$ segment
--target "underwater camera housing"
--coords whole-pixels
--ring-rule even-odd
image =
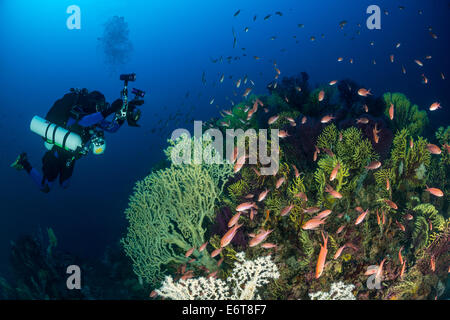
[[[129,74],[120,74],[120,80],[124,82],[124,87],[121,93],[123,102],[123,106],[120,112],[119,119],[126,119],[129,126],[139,127],[138,122],[141,116],[141,110],[137,107],[144,104],[145,91],[139,90],[141,89],[132,88],[132,94],[134,94],[134,98],[129,101],[128,98],[128,82],[132,81],[133,83],[136,79],[136,73]]]

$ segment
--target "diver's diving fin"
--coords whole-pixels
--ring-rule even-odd
[[[26,153],[21,153],[17,158],[10,166],[11,167],[16,169],[17,170],[23,170],[24,168],[23,162],[27,160],[27,156]]]

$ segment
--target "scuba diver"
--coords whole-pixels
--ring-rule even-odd
[[[96,155],[104,154],[106,144],[104,136],[104,131],[112,133],[117,132],[126,120],[129,126],[138,127],[137,123],[141,115],[140,107],[144,102],[145,91],[133,88],[132,92],[135,96],[132,100],[128,100],[128,82],[136,80],[136,74],[122,74],[119,79],[124,81],[124,87],[121,93],[121,98],[114,101],[111,105],[107,103],[103,94],[98,91],[89,92],[85,89],[72,89],[60,99],[56,101],[43,120],[40,116],[33,117],[30,126],[30,130],[44,138],[45,146],[48,150],[42,158],[42,174],[30,164],[26,153],[21,153],[11,167],[20,170],[25,170],[42,192],[48,193],[58,176],[61,187],[67,188],[74,169],[75,161],[91,152]],[[106,120],[113,115],[112,119]]]

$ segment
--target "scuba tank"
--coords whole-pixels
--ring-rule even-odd
[[[64,95],[64,97],[56,101],[44,119],[36,116],[32,120],[30,126],[31,131],[43,137],[45,141],[45,146],[49,151],[55,145],[67,151],[79,154],[86,155],[90,150],[96,155],[103,154],[106,146],[105,140],[102,132],[82,127],[75,123],[68,127],[67,126],[69,118],[77,120],[88,114],[101,111],[107,106],[104,96],[99,91],[88,92],[86,88],[80,89],[71,88],[69,93]]]
[[[102,131],[90,130],[91,138],[88,143],[84,143],[81,137],[76,133],[63,128],[38,116],[34,116],[30,124],[30,130],[35,133],[44,138],[45,142],[45,146],[49,151],[55,145],[67,151],[78,153],[87,154],[89,150],[95,155],[100,155],[105,152],[106,142]]]
[[[79,150],[83,148],[83,142],[80,136],[76,133],[69,131],[64,128],[53,123],[38,116],[34,116],[30,124],[30,130],[35,133],[44,138],[46,142],[46,148],[48,149],[55,145],[65,150],[75,152],[81,151]]]

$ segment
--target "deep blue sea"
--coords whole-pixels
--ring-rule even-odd
[[[59,248],[89,259],[101,256],[107,246],[117,243],[126,231],[125,209],[135,182],[146,176],[154,165],[164,157],[163,152],[172,131],[180,127],[191,128],[193,120],[206,120],[218,116],[220,110],[229,109],[233,94],[236,79],[248,76],[255,84],[252,94],[267,94],[266,86],[274,77],[273,60],[281,71],[280,77],[297,75],[304,70],[310,75],[310,85],[350,78],[379,96],[385,92],[402,92],[414,103],[425,109],[438,100],[444,108],[429,114],[432,128],[448,125],[450,112],[450,62],[448,58],[450,38],[450,0],[399,1],[395,0],[279,0],[214,1],[194,0],[139,1],[135,0],[0,0],[0,214],[0,275],[7,277],[10,273],[9,263],[10,243],[22,235],[51,227],[57,236]],[[45,151],[42,139],[28,129],[34,115],[44,117],[51,106],[71,88],[85,88],[102,91],[109,103],[118,98],[124,83],[119,80],[119,74],[135,72],[138,78],[130,86],[147,91],[139,128],[124,126],[115,134],[106,134],[107,148],[103,156],[90,155],[77,161],[70,187],[64,191],[56,184],[48,195],[40,192],[24,171],[18,172],[9,166],[21,152],[27,152],[32,165],[40,170],[42,157]],[[105,25],[114,16],[123,17],[129,29],[128,39],[132,46],[125,63],[109,64],[101,43]],[[378,5],[381,9],[381,30],[369,30],[366,26],[368,5]],[[80,29],[68,29],[66,22],[70,15],[66,11],[70,5],[79,6],[81,15]],[[422,72],[429,79],[428,85],[422,83]],[[425,64],[421,69],[415,62],[416,58]],[[389,61],[390,53],[395,55],[394,64]],[[430,37],[429,26],[438,39]],[[236,35],[236,44],[233,48],[233,29]],[[338,27],[341,21],[348,21],[343,28]],[[225,77],[224,83],[218,83],[222,73]],[[401,72],[402,64],[407,69],[406,75]]]

